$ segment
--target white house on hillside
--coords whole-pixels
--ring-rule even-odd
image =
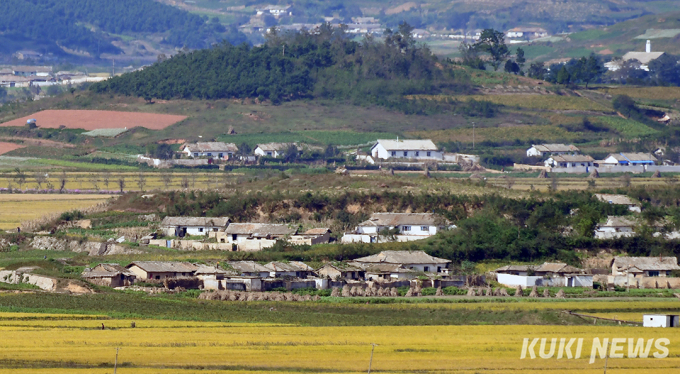
[[[220,159],[227,159],[233,157],[234,154],[238,152],[238,148],[234,143],[212,142],[200,142],[193,144],[186,144],[181,152],[185,153],[189,157],[212,157]]]
[[[624,216],[609,216],[606,222],[602,224],[598,224],[595,231],[594,236],[597,239],[607,239],[636,236],[634,230],[636,223],[634,220]]]
[[[166,236],[176,236],[183,237],[187,235],[207,235],[211,232],[215,232],[226,229],[229,224],[230,219],[226,217],[165,217],[161,223],[161,229]]]
[[[448,273],[447,265],[452,261],[445,259],[439,258],[429,255],[423,251],[391,251],[383,251],[377,254],[355,259],[351,264],[360,266],[364,268],[368,268],[372,266],[383,264],[398,265],[410,270],[437,273]]]
[[[357,226],[355,232],[351,233],[345,233],[342,239],[342,243],[351,243],[356,242],[371,243],[395,241],[404,242],[418,240],[427,238],[436,234],[438,230],[456,227],[445,219],[432,213],[374,213],[369,220],[363,222]],[[386,233],[388,230],[393,232]]]
[[[626,275],[634,277],[663,277],[670,276],[672,271],[680,269],[677,262],[677,257],[615,257],[612,261],[611,265],[612,269],[612,275],[617,276]]]
[[[254,152],[255,155],[260,156],[272,157],[276,158],[285,155],[286,151],[292,146],[296,146],[299,153],[303,149],[295,143],[268,143],[264,144],[259,144],[255,147]]]
[[[632,199],[625,195],[617,194],[595,194],[594,196],[600,201],[615,205],[623,205],[627,206],[630,211],[641,212],[641,208],[640,208],[639,204],[635,203]]]
[[[652,52],[651,41],[647,40],[646,44],[646,48],[645,52],[629,52],[624,55],[620,60],[613,60],[605,64],[605,67],[612,71],[616,71],[622,68],[623,61],[624,62],[635,60],[640,63],[639,69],[649,71],[649,63],[659,58],[665,54],[664,52]]]
[[[655,165],[658,160],[653,155],[646,153],[620,153],[618,154],[611,154],[604,160],[603,164],[606,165],[634,166],[639,165]]]
[[[580,152],[579,148],[573,145],[557,144],[541,144],[537,145],[531,145],[533,146],[526,151],[527,157],[542,157],[545,155],[575,155]]]
[[[434,143],[430,140],[400,140],[377,140],[376,144],[371,149],[371,155],[373,159],[405,158],[419,160],[441,160],[443,156]]]
[[[545,167],[559,167],[563,168],[582,167],[588,167],[593,166],[594,160],[591,156],[585,155],[557,155],[547,159],[545,162]]]

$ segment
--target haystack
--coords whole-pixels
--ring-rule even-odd
[[[339,289],[337,287],[333,287],[332,290],[331,295],[329,296],[334,297],[339,297],[340,295]]]
[[[471,287],[468,289],[467,296],[476,296],[476,294],[474,288]]]
[[[501,296],[500,289],[501,288],[495,288],[493,292],[493,296],[497,297],[500,296]]]
[[[485,292],[485,296],[489,297],[493,296],[493,290],[490,285],[486,288]]]
[[[352,298],[353,297],[357,296],[357,288],[356,286],[352,286],[349,292],[349,294]]]
[[[547,289],[544,289],[543,293],[543,297],[546,298],[551,298],[549,289],[545,288]]]
[[[597,169],[593,169],[589,175],[589,178],[594,178],[592,179],[600,178],[600,177],[599,173]]]
[[[256,299],[255,300],[256,295],[253,293],[248,293],[246,297],[245,301],[255,301]]]
[[[238,295],[237,297],[236,293],[232,293],[228,295],[228,300],[231,301],[237,301],[238,299]]]
[[[320,300],[320,296],[318,295],[314,295],[312,298],[313,301],[318,301]]]
[[[537,289],[537,287],[538,286],[534,285],[530,294],[529,297],[533,298],[537,298],[539,295]]]
[[[443,291],[441,287],[438,287],[436,290],[435,296],[444,296],[444,295]]]
[[[372,297],[374,296],[374,292],[372,288],[370,287],[368,287],[365,289],[364,296],[368,297]]]
[[[470,175],[469,179],[484,179],[484,178],[481,174],[477,173],[474,173]]]
[[[508,297],[509,295],[506,289],[502,287],[501,289],[500,287],[500,296],[504,297]]]
[[[547,172],[544,168],[539,174],[537,177],[537,178],[542,179],[547,179],[549,177]]]
[[[654,178],[661,178],[661,174],[659,170],[658,170],[656,171],[655,171],[651,177]]]
[[[398,291],[396,287],[392,287],[390,290],[390,296],[393,297],[397,297],[399,296]]]
[[[405,293],[405,297],[413,297],[414,295],[413,288],[409,288],[406,294]]]
[[[341,296],[344,297],[350,297],[351,295],[351,288],[348,286],[350,285],[345,284],[342,289]]]
[[[556,295],[556,298],[565,298],[565,293],[563,289],[560,289]]]
[[[514,296],[517,297],[522,297],[523,295],[522,287],[518,285],[516,288]]]
[[[285,296],[281,293],[277,293],[274,298],[274,301],[284,301],[286,300]]]

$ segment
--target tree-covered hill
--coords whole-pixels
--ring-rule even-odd
[[[102,53],[117,53],[121,51],[110,43],[111,39],[107,34],[144,33],[162,33],[165,37],[165,42],[178,47],[202,48],[220,40],[225,36],[227,31],[221,24],[208,21],[206,17],[193,14],[150,0],[1,0],[0,5],[0,33],[7,38],[17,38],[33,42],[46,47],[62,46],[74,50],[85,51],[95,55]]]
[[[418,45],[411,35],[412,27],[402,23],[398,31],[388,34],[383,42],[367,38],[360,42],[351,40],[342,29],[325,25],[316,32],[293,33],[282,35],[270,35],[266,44],[261,47],[235,46],[224,43],[214,48],[181,54],[137,72],[126,74],[92,86],[94,91],[163,99],[182,98],[186,99],[251,98],[268,99],[275,103],[307,97],[348,100],[356,102],[384,104],[400,100],[406,95],[462,92],[468,89],[463,73],[459,75],[436,59],[427,47]]]

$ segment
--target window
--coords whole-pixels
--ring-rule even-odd
[[[267,156],[272,156],[272,152],[267,152]]]
[[[403,154],[404,157],[407,157],[408,155],[408,151],[404,151]]]
[[[391,154],[391,156],[394,156],[392,157],[396,156],[396,151],[392,151]]]
[[[659,275],[659,271],[649,271],[648,274],[649,277],[658,277]]]
[[[198,153],[194,153],[194,156],[197,157],[200,155]]]
[[[212,153],[207,153],[207,156],[212,156]]]
[[[421,226],[421,231],[429,231],[429,227],[427,226]]]
[[[219,153],[218,156],[219,158],[223,158],[223,153]]]
[[[429,158],[431,156],[431,152],[428,151],[426,154]]]
[[[155,276],[155,279],[160,279],[160,276],[156,275],[158,276]]]
[[[419,151],[416,151],[415,154],[416,157],[420,156],[419,155]]]
[[[403,231],[411,231],[411,226],[403,226]]]
[[[219,230],[217,228],[213,228],[212,230],[213,232],[217,232]]]
[[[198,230],[199,232],[203,232],[205,230],[203,228],[199,228]]]
[[[424,266],[424,270],[425,272],[429,272],[429,267],[428,266]]]

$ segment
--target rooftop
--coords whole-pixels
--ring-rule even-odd
[[[636,225],[636,221],[634,219],[624,216],[608,216],[606,223],[597,225],[600,227],[632,227]]]
[[[258,237],[275,236],[282,236],[294,234],[295,230],[283,224],[253,223],[231,223],[224,232],[227,234],[245,234]]]
[[[145,271],[153,273],[156,272],[180,272],[184,273],[187,272],[191,273],[195,272],[199,267],[188,262],[172,262],[150,261],[136,261],[129,264],[126,268],[130,268],[135,265]]]
[[[117,275],[122,274],[126,276],[135,276],[134,274],[124,267],[118,264],[114,263],[103,263],[99,264],[92,268],[88,268],[83,272],[82,276],[86,278],[108,277],[112,277]]]
[[[657,158],[651,154],[638,152],[639,153],[628,153],[610,154],[609,157],[612,157],[618,161],[628,161],[632,162],[647,161],[657,161]]]
[[[238,148],[235,144],[231,143],[217,142],[196,142],[198,143],[189,144],[185,145],[185,149],[188,148],[192,152],[238,152]]]
[[[632,201],[629,197],[625,195],[615,194],[596,194],[594,195],[599,201],[607,202],[611,204],[620,205],[636,205],[636,203]]]
[[[665,52],[628,52],[622,57],[623,61],[636,60],[643,64],[647,64],[654,60],[655,60],[662,56]]]
[[[540,144],[536,145],[532,145],[535,149],[541,152],[580,152],[580,149],[573,145],[557,144]]]
[[[402,225],[412,225],[416,226],[425,225],[436,225],[438,224],[447,225],[451,224],[448,221],[432,213],[373,213],[369,220],[360,223],[360,226],[385,226],[394,227]],[[437,222],[440,218],[443,222]]]
[[[232,267],[232,268],[238,272],[243,273],[255,273],[264,272],[268,273],[270,270],[264,266],[253,261],[231,261],[227,263]]]
[[[552,157],[555,162],[593,162],[594,160],[591,156],[585,155],[557,155]]]
[[[665,271],[670,270],[680,270],[680,268],[677,263],[677,257],[616,257],[613,261],[613,266],[620,270],[623,270],[634,267],[640,270],[644,271],[653,270],[651,271],[661,270]]]
[[[192,226],[215,227],[228,227],[230,220],[228,217],[165,217],[161,223],[161,226],[165,227],[172,226]]]
[[[355,259],[353,263],[377,263],[400,264],[443,264],[450,263],[450,260],[434,257],[429,255],[423,251],[383,251],[377,254]]]
[[[437,151],[438,149],[434,143],[430,139],[424,140],[377,140],[377,142],[372,148],[379,144],[388,151],[410,150],[427,151]]]
[[[284,151],[288,149],[292,146],[296,146],[299,151],[303,148],[299,147],[296,143],[277,143],[276,142],[272,143],[258,144],[257,147],[258,147],[264,151]]]
[[[280,262],[274,261],[264,265],[263,266],[271,271],[289,272],[306,271],[314,271],[314,269],[307,265],[301,262],[296,261],[286,262]]]

